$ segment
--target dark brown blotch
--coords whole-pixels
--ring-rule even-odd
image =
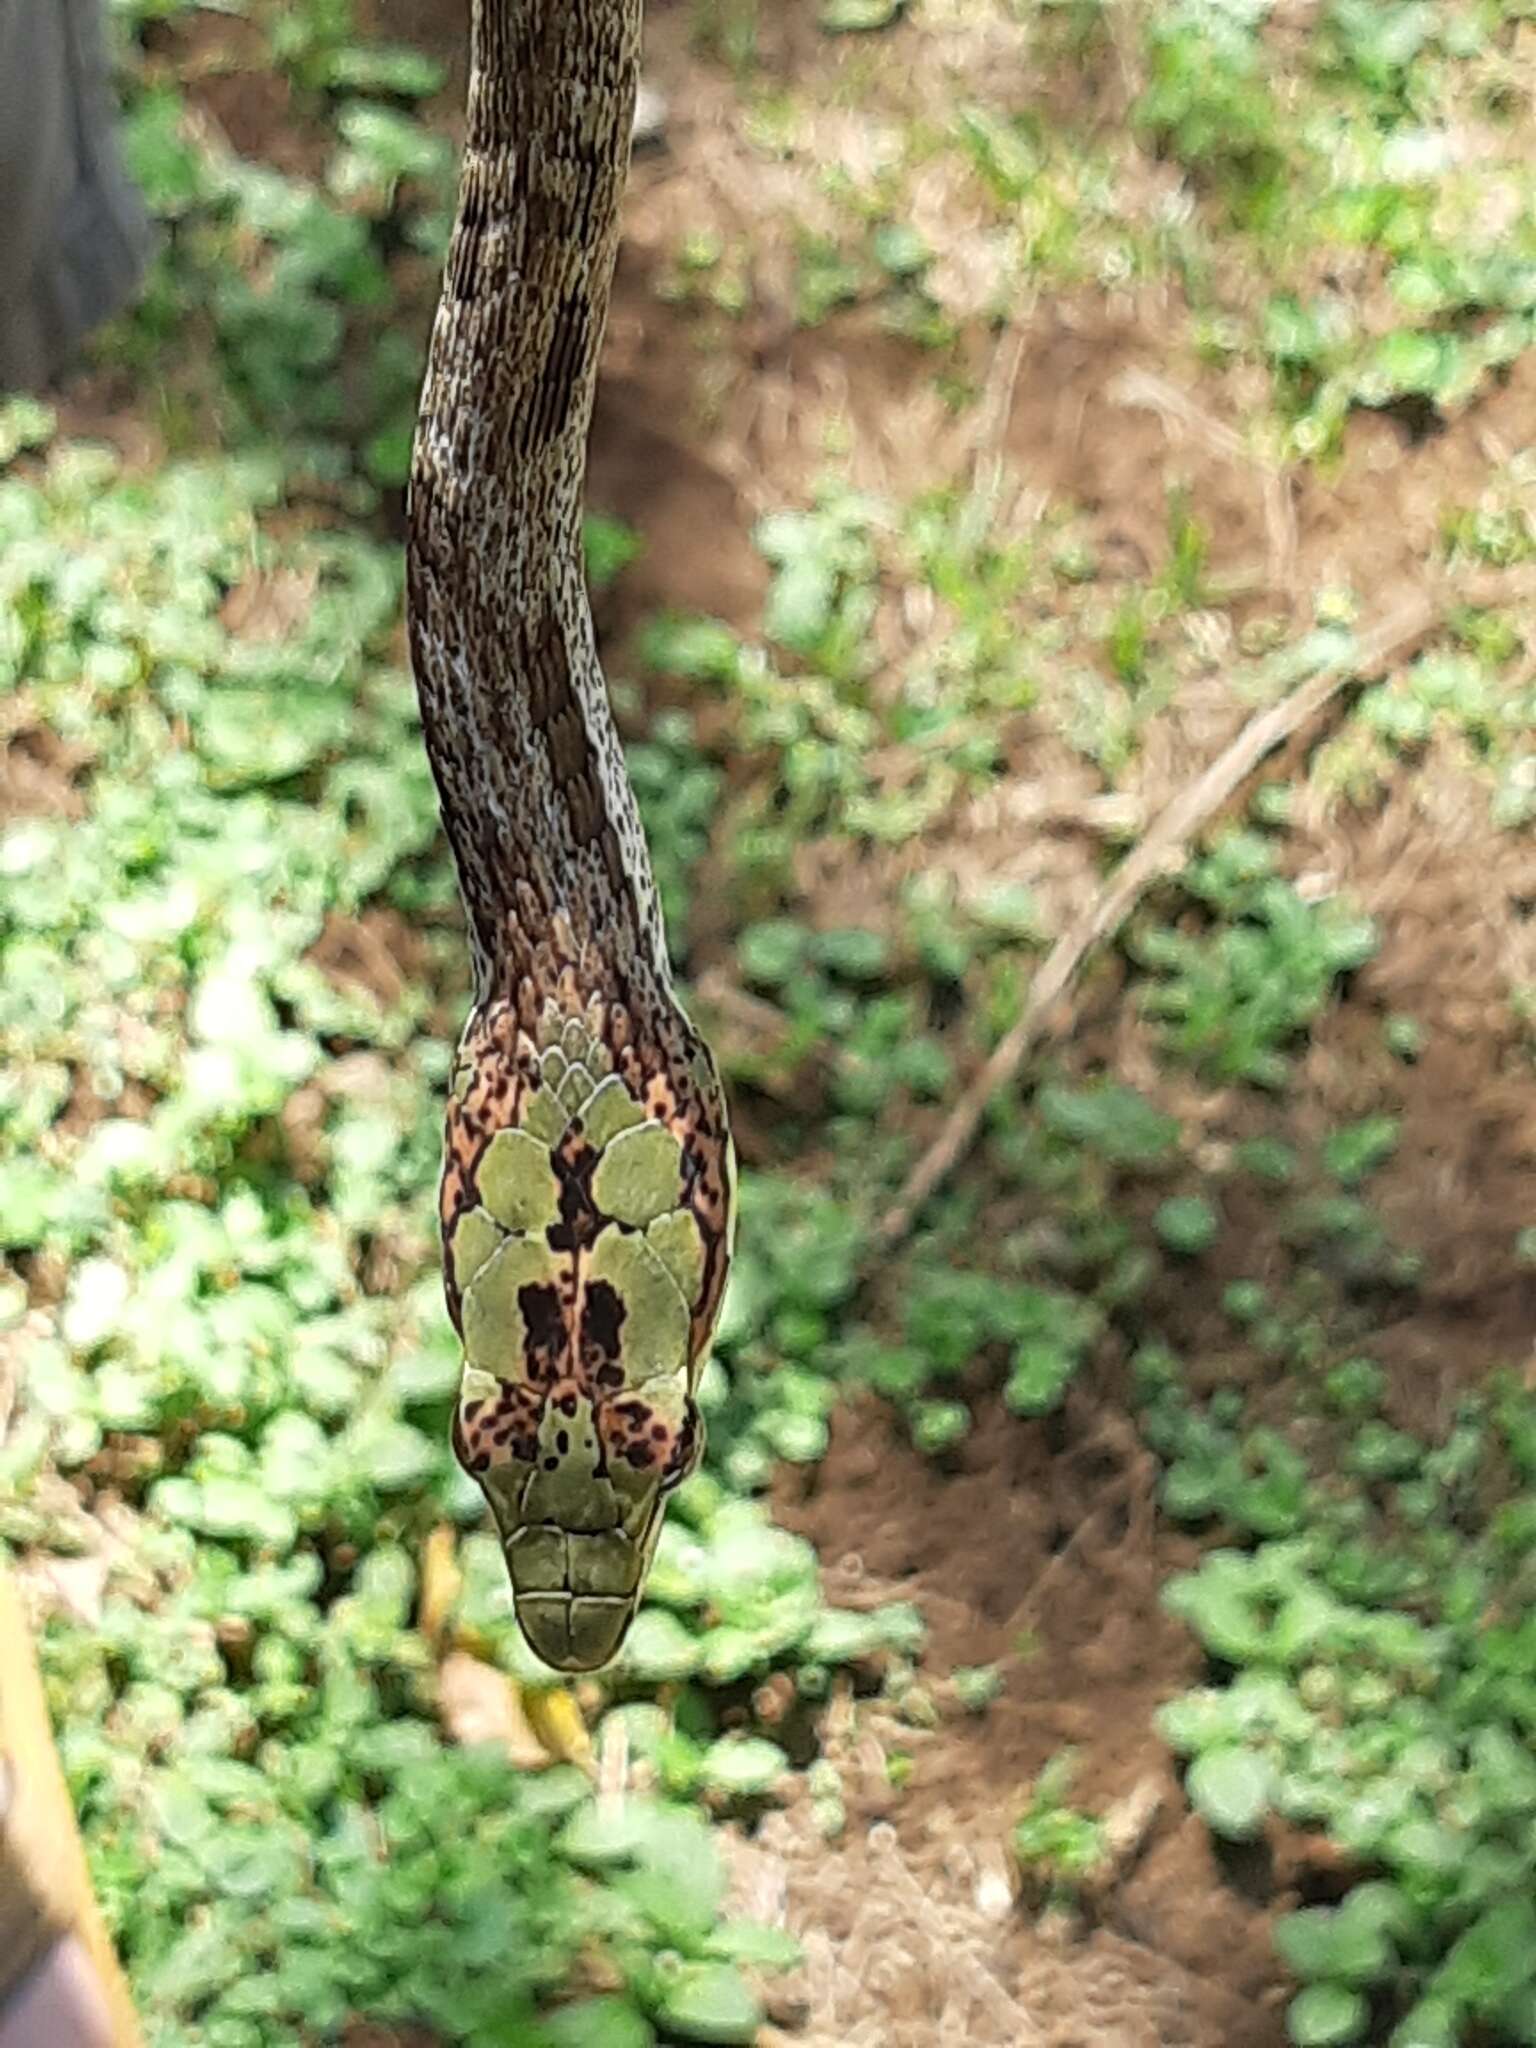
[[[603,1378],[603,1368],[618,1363],[622,1327],[627,1311],[625,1303],[610,1282],[599,1280],[589,1284],[586,1292],[583,1325],[583,1355],[595,1369],[602,1384],[622,1384],[622,1369],[616,1381]]]
[[[557,1287],[543,1282],[528,1282],[519,1291],[519,1306],[526,1328],[525,1354],[529,1380],[542,1384],[557,1376],[557,1364],[566,1344],[566,1331]]]

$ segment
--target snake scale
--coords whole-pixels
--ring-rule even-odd
[[[465,909],[475,988],[449,1085],[440,1202],[446,1300],[465,1355],[453,1426],[455,1454],[486,1495],[507,1559],[518,1621],[533,1650],[559,1670],[595,1670],[617,1652],[635,1612],[670,1492],[697,1466],[704,1439],[694,1395],[726,1283],[736,1179],[724,1097],[714,1060],[674,994],[659,900],[599,661],[583,571],[582,502],[588,429],[615,259],[639,65],[641,0],[473,0],[467,135],[456,218],[430,347],[409,486],[406,605],[425,740]]]

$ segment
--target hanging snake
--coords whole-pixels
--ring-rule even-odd
[[[440,1204],[446,1299],[464,1356],[453,1424],[454,1453],[487,1498],[509,1568],[517,1619],[532,1649],[562,1671],[595,1670],[618,1651],[637,1607],[670,1492],[696,1468],[704,1444],[695,1391],[720,1304],[730,1254],[736,1173],[716,1063],[676,999],[647,846],[608,702],[583,575],[582,508],[587,436],[614,265],[638,74],[641,0],[473,0],[467,137],[457,211],[430,348],[409,486],[406,605],[424,736],[466,915],[475,989],[449,1084]]]

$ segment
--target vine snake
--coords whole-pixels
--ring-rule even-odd
[[[639,64],[641,0],[473,0],[467,137],[456,216],[429,353],[408,493],[406,613],[423,730],[466,915],[475,985],[448,1092],[440,1208],[447,1306],[464,1351],[453,1448],[488,1500],[508,1565],[517,1619],[534,1652],[561,1671],[596,1670],[619,1650],[636,1610],[670,1493],[697,1465],[704,1443],[695,1390],[722,1299],[733,1230],[735,1170],[724,1097],[713,1056],[676,999],[648,850],[608,702],[583,575],[582,502],[588,427],[615,260]]]

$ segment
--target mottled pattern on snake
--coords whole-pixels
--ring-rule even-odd
[[[466,1353],[454,1448],[485,1493],[504,1541],[519,1618],[535,1650],[561,1669],[592,1669],[614,1654],[634,1613],[669,1491],[694,1467],[703,1446],[694,1393],[720,1303],[729,1256],[735,1181],[723,1094],[710,1053],[676,1002],[646,844],[601,674],[583,574],[581,520],[586,441],[615,256],[638,68],[640,0],[474,0],[467,137],[458,210],[429,357],[411,478],[407,550],[408,622],[424,732],[464,901],[477,985],[448,1101],[441,1211],[447,1303]]]

